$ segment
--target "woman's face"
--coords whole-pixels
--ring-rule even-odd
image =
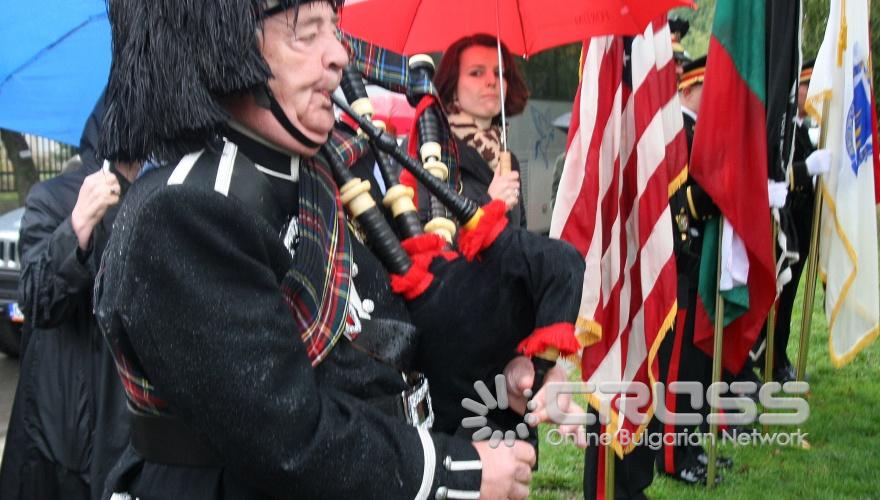
[[[459,76],[456,89],[458,104],[463,112],[479,120],[490,120],[499,114],[501,109],[499,79],[498,57],[496,48],[481,46],[472,46],[462,51],[460,59]]]

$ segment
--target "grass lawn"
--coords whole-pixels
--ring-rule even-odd
[[[880,342],[872,344],[848,365],[839,370],[832,367],[828,351],[828,334],[824,311],[824,296],[819,288],[813,313],[810,347],[807,370],[811,391],[807,398],[810,406],[810,418],[800,427],[812,447],[808,450],[774,445],[736,446],[727,443],[721,447],[724,454],[734,458],[734,469],[724,472],[724,482],[712,491],[703,487],[690,487],[658,476],[646,493],[651,499],[694,498],[879,498],[880,450],[873,448],[879,444],[880,418],[873,414],[874,405],[880,402]],[[582,498],[583,453],[571,447],[554,447],[544,443],[541,448],[541,468],[534,478],[532,499],[569,499]],[[797,355],[797,338],[800,328],[802,286],[796,304],[788,355],[794,361]],[[772,427],[770,432],[795,432],[795,427]]]

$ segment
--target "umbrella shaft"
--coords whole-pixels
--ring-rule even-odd
[[[496,0],[496,24],[497,34],[496,39],[499,70],[499,79],[498,77],[501,104],[500,108],[501,112],[502,129],[501,133],[502,151],[508,151],[507,138],[507,129],[505,103],[506,99],[503,61],[501,43],[501,33],[500,10],[499,0]]]

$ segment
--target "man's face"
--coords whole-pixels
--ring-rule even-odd
[[[808,82],[799,85],[798,90],[797,103],[798,117],[805,117],[805,105],[807,97],[809,84]]]
[[[682,93],[684,103],[689,108],[696,113],[699,113],[703,85],[698,83],[686,88]]]
[[[310,139],[318,143],[325,143],[335,121],[330,94],[339,86],[342,68],[348,63],[347,53],[336,36],[336,25],[338,18],[327,2],[314,2],[300,6],[297,13],[290,9],[265,19],[260,44],[261,51],[273,74],[269,81],[269,87],[290,121]],[[288,135],[279,139],[270,133],[274,142],[303,154],[313,154],[314,150],[305,147]]]

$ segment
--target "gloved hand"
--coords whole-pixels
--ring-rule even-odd
[[[805,160],[807,172],[808,172],[810,176],[815,176],[827,173],[830,169],[831,163],[831,154],[829,150],[825,149],[818,149],[809,155]]]
[[[779,182],[768,180],[768,190],[769,204],[771,208],[782,208],[785,204],[788,192],[788,182]]]

